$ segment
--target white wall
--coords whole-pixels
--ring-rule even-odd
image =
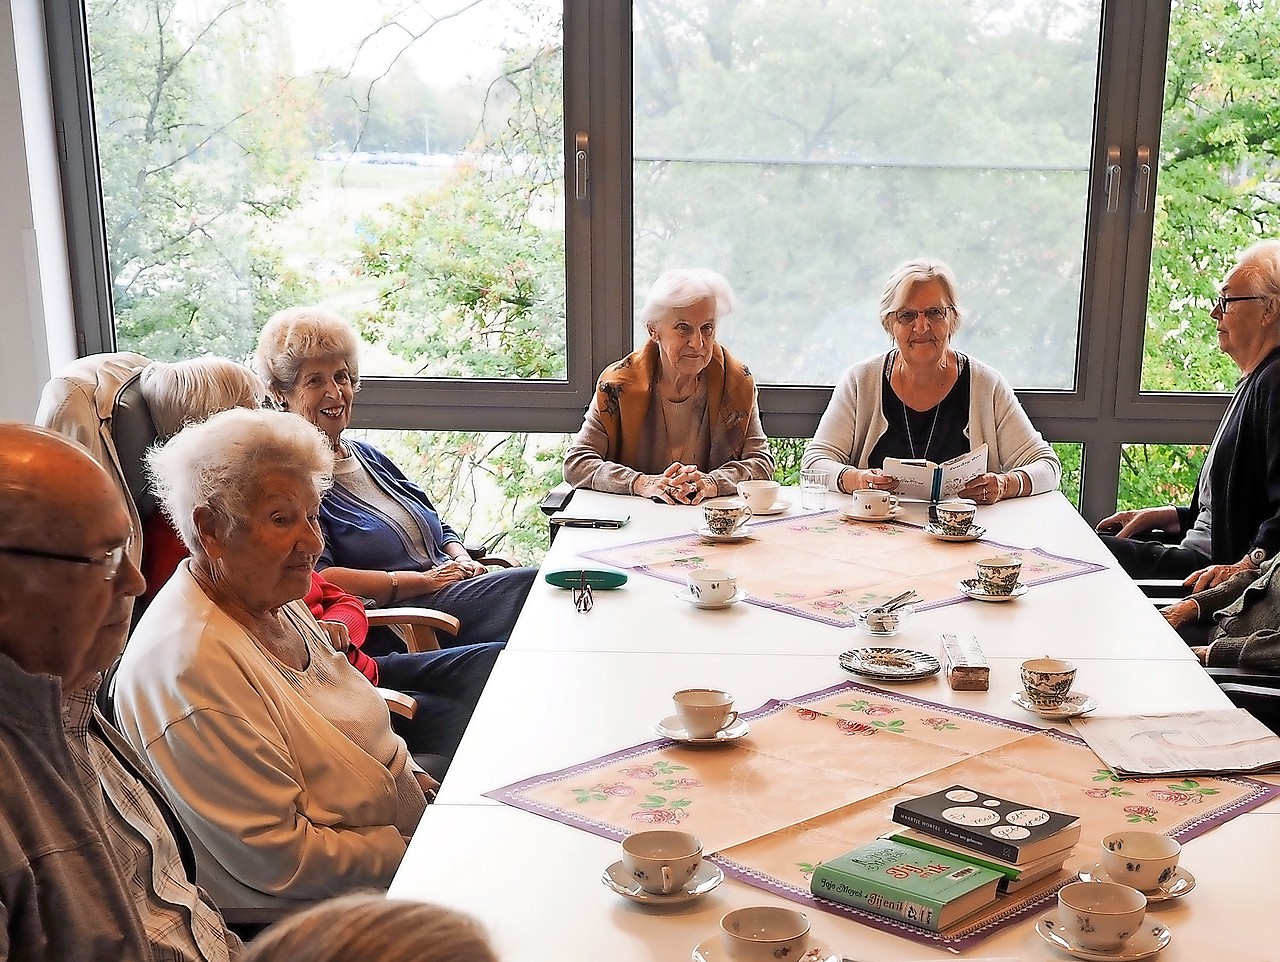
[[[56,143],[40,0],[11,0],[0,6],[0,281],[0,418],[30,421],[34,415],[40,390],[50,374],[75,356],[73,313],[68,277],[65,233],[62,219]]]

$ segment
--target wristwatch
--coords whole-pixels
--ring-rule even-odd
[[[1246,557],[1254,568],[1260,568],[1262,564],[1267,558],[1267,552],[1262,547],[1255,547],[1248,552]]]

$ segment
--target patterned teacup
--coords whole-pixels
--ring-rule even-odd
[[[1035,707],[1041,709],[1053,709],[1059,707],[1070,692],[1077,669],[1070,661],[1046,657],[1024,661],[1021,665],[1021,678],[1026,698]]]
[[[798,910],[776,906],[751,906],[730,911],[720,920],[721,944],[727,958],[736,962],[775,962],[775,960],[800,959],[808,948],[810,924],[806,915]]]
[[[1145,916],[1147,901],[1146,895],[1127,885],[1096,881],[1070,883],[1058,891],[1059,923],[1063,926],[1070,941],[1090,950],[1106,950],[1118,948],[1138,930]]]
[[[653,830],[634,833],[622,841],[622,861],[625,868],[647,893],[663,895],[671,894],[685,887],[696,871],[702,857],[702,844],[696,836],[685,832],[666,830]]]
[[[1102,866],[1112,881],[1123,883],[1145,892],[1157,891],[1175,876],[1181,848],[1180,843],[1165,835],[1154,832],[1133,830],[1113,833],[1102,838]]]
[[[1011,595],[1017,586],[1021,570],[1022,562],[1018,556],[1004,555],[985,558],[977,561],[975,566],[977,579],[983,591],[990,595]]]
[[[718,498],[703,502],[703,509],[706,526],[711,533],[718,536],[729,536],[736,532],[752,515],[752,510],[744,500],[733,498]]]
[[[966,499],[952,499],[940,502],[935,507],[934,512],[937,519],[936,524],[946,535],[962,535],[967,534],[972,526],[976,511],[976,502]]]

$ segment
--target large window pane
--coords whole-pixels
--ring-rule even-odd
[[[1240,251],[1258,239],[1280,236],[1280,98],[1280,3],[1275,0],[1176,0],[1172,3],[1155,225],[1141,387],[1148,391],[1231,391],[1240,372],[1218,348],[1215,321],[1208,314],[1218,286]]]
[[[550,0],[484,0],[468,3],[317,0],[87,0],[89,34],[111,275],[119,345],[163,359],[210,351],[239,357],[250,351],[259,325],[276,308],[308,301],[321,301],[356,321],[367,342],[363,373],[446,377],[565,378],[565,317],[561,5]]]
[[[764,383],[833,383],[847,365],[887,344],[876,307],[884,279],[898,262],[921,254],[943,258],[956,269],[970,319],[957,344],[999,367],[1017,386],[1072,389],[1074,380],[1101,3],[1094,0],[1011,3],[992,0],[796,0],[792,2],[637,0],[634,7],[634,128],[635,286],[641,293],[662,268],[703,264],[725,272],[740,297],[739,317],[723,336]]]

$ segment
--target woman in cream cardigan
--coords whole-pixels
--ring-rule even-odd
[[[195,843],[199,879],[221,907],[267,906],[389,884],[436,783],[415,767],[401,739],[392,732],[385,705],[373,687],[330,643],[303,600],[322,545],[317,518],[320,498],[331,477],[333,457],[322,435],[307,422],[286,413],[237,409],[216,414],[148,453],[148,465],[156,493],[191,554],[164,586],[140,621],[117,671],[116,706],[120,729],[148,761]]]
[[[1031,424],[1008,383],[996,370],[951,348],[951,339],[964,316],[956,303],[954,275],[943,262],[921,259],[898,266],[885,285],[880,304],[881,323],[896,345],[889,351],[853,365],[836,387],[814,437],[805,450],[802,467],[827,470],[829,488],[845,493],[867,488],[892,490],[898,482],[881,470],[885,458],[924,459],[940,463],[987,444],[989,469],[968,483],[959,494],[986,503],[1058,489],[1062,467],[1053,449]]]

